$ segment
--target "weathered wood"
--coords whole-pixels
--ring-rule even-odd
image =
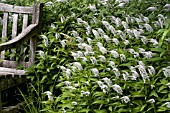
[[[24,14],[23,16],[23,20],[22,31],[24,31],[24,28],[25,30],[28,25],[28,14]],[[21,63],[19,64],[23,64],[24,65],[22,62],[24,62],[24,55],[25,57],[24,47],[25,46],[21,45],[21,52],[22,54],[21,58],[19,62]]]
[[[34,64],[36,47],[36,37],[35,37],[40,30],[40,17],[42,8],[42,4],[38,3],[37,3],[32,7],[14,6],[1,3],[0,4],[0,11],[4,11],[3,26],[3,39],[2,39],[4,43],[0,44],[0,51],[3,51],[8,49],[17,48],[17,46],[21,46],[21,52],[23,53],[24,52],[24,48],[20,45],[22,45],[22,43],[28,39],[30,39],[30,50],[29,61],[29,65],[33,65]],[[13,16],[12,32],[12,39],[6,42],[5,43],[5,38],[7,35],[7,27],[8,13],[6,12],[14,12]],[[17,29],[18,17],[18,13],[24,13],[23,16],[23,20],[22,31],[17,37]],[[0,63],[1,64],[5,67],[16,68],[19,64],[14,61],[5,61],[5,60]],[[28,14],[32,13],[30,14],[32,14],[32,25],[31,23],[28,27]],[[20,61],[19,61],[20,63],[22,62],[27,68],[28,64],[23,61],[24,60],[24,56],[22,56]],[[2,58],[5,56],[1,57]]]
[[[3,18],[3,22],[2,35],[2,42],[5,42],[5,39],[7,35],[7,29],[8,17],[8,13],[4,12]]]
[[[15,68],[21,64],[25,67],[28,67],[34,64],[35,59],[36,43],[36,37],[39,32],[40,32],[41,28],[41,20],[42,4],[38,3],[35,3],[35,5],[31,7],[20,6],[16,6],[0,3],[0,12],[1,10],[4,14],[3,20],[2,39],[3,44],[0,44],[0,52],[2,52],[0,61],[0,65],[4,67],[0,67],[0,94],[1,92],[1,91],[5,91],[5,93],[8,88],[14,88],[15,85],[21,84],[24,82],[26,82],[26,78],[24,79],[21,77],[16,79],[16,78],[16,76],[20,76],[25,75],[26,71],[24,70],[19,70]],[[20,61],[15,61],[5,60],[4,57],[4,51],[8,49],[13,49],[18,47],[21,47],[21,53],[24,55],[18,60]],[[12,13],[12,27],[11,40],[7,40],[7,42],[6,43],[7,34],[8,28],[7,30],[8,24],[7,26],[9,13],[11,15]],[[23,46],[28,39],[30,42],[30,51],[28,51],[29,57],[29,61],[27,62],[24,61],[24,57],[25,53],[24,52],[24,48],[22,45],[23,43]],[[17,28],[21,25],[17,26],[19,19],[20,21],[20,14],[24,15],[23,16],[22,31],[18,35],[17,31],[21,28]],[[0,97],[0,113],[2,112],[2,101]],[[32,22],[28,22],[29,20],[29,16],[32,16]],[[28,23],[31,23],[29,26]],[[27,61],[27,56],[26,59]],[[14,78],[15,78],[15,79],[11,79]],[[1,94],[0,96],[1,98]]]
[[[39,32],[40,28],[40,23],[41,25],[40,21],[40,17],[42,9],[40,8],[42,8],[42,4],[37,3],[34,5],[33,12],[32,24],[38,24],[39,25],[37,30],[39,30],[36,32]],[[30,40],[30,57],[29,58],[30,66],[34,65],[35,59],[36,45],[36,38],[35,37],[31,37]]]
[[[34,35],[38,32],[36,31],[38,26],[37,24],[33,24],[29,25],[25,30],[22,31],[24,32],[21,33],[16,37],[14,39],[10,40],[7,42],[0,44],[0,51],[2,51],[8,49],[16,48],[17,45],[21,45],[23,41],[28,39],[29,38],[33,36],[36,36]]]
[[[24,113],[24,107],[26,104],[26,102],[23,102],[19,103],[17,105],[13,106],[6,107],[6,108],[2,110],[2,113],[21,113],[21,109]],[[1,113],[1,112],[0,111],[0,113]]]
[[[3,67],[8,68],[16,68],[18,64],[16,61],[13,61],[3,60],[1,63]]]
[[[14,14],[13,15],[13,19],[12,32],[12,38],[15,38],[17,34],[17,28],[18,18],[18,14],[16,13]]]
[[[1,63],[2,66],[6,68],[16,68],[19,64],[19,63],[15,61],[3,60]],[[29,67],[29,62],[24,62],[23,60],[22,65],[27,68]]]
[[[29,38],[30,38],[30,55],[29,59],[30,65],[33,65],[34,63],[35,57],[36,45],[36,41],[35,37],[32,36],[35,36],[40,30],[40,23],[42,23],[38,21],[40,21],[40,15],[42,7],[43,6],[39,3],[36,3],[33,7],[33,11],[32,24],[27,27],[26,27],[28,23],[27,24],[28,19],[28,15],[25,14],[23,18],[23,26],[22,33],[21,33],[13,39],[8,41],[2,44],[0,44],[0,51],[2,51],[8,49],[16,48],[18,45],[22,45],[22,41],[23,42]],[[15,17],[16,19],[14,20],[17,20],[17,16]],[[22,51],[23,53],[23,49],[22,47]],[[14,66],[16,66],[15,63]],[[14,32],[13,34],[15,34]],[[15,32],[15,29],[14,30]]]
[[[32,24],[39,24],[40,16],[41,4],[37,3],[33,6],[33,13],[32,20]]]
[[[23,16],[23,20],[22,31],[27,27],[28,23],[28,14],[24,14]]]
[[[0,11],[7,12],[20,13],[28,14],[32,14],[33,12],[33,7],[21,6],[15,6],[6,4],[0,3]]]
[[[24,70],[18,70],[10,68],[8,68],[0,67],[0,72],[0,76],[3,76],[1,74],[8,75],[8,74],[11,75],[11,74],[14,75],[24,75],[26,71]]]
[[[2,42],[5,42],[5,38],[7,37],[7,29],[8,17],[8,13],[5,12],[3,18],[3,22],[2,35]],[[1,56],[1,59],[4,59],[4,55],[5,51],[2,51],[1,54],[0,58]]]
[[[35,56],[36,46],[36,39],[33,39],[36,37],[31,37],[30,40],[30,55],[29,60],[30,66],[34,65],[35,60]]]
[[[16,13],[15,12],[12,16],[13,21],[11,22],[13,22],[12,29],[12,38],[15,38],[17,34],[17,30],[18,18],[18,14]],[[14,51],[14,49],[10,50],[13,52],[10,54],[15,54]],[[14,60],[14,57],[11,59]]]

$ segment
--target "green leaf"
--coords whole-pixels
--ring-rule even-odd
[[[62,104],[62,108],[72,108],[72,105],[69,103],[65,104]]]
[[[150,94],[149,96],[151,97],[152,96],[158,97],[157,93],[153,90]]]
[[[169,32],[170,30],[166,30],[162,32],[164,33],[163,34],[160,40],[159,41],[159,46],[161,47],[163,42],[165,38]]]
[[[62,97],[76,97],[76,95],[71,92],[63,92]]]
[[[168,98],[170,98],[170,92],[168,95]]]
[[[105,94],[102,92],[96,92],[92,95],[95,97],[101,97]]]
[[[80,112],[87,113],[91,110],[87,109],[83,109],[78,112]]]
[[[151,48],[150,50],[153,52],[162,52],[166,50],[162,48],[161,48]]]
[[[94,109],[95,113],[108,113],[107,110],[95,110]]]
[[[124,63],[119,66],[132,66],[132,63]]]
[[[92,103],[93,104],[106,104],[106,101],[104,100],[97,100]]]
[[[121,108],[116,112],[121,113],[127,113],[129,111],[126,109]]]
[[[109,111],[113,112],[112,111],[112,106],[109,106]]]
[[[169,92],[168,90],[164,90],[159,93],[161,93],[165,94]]]
[[[46,76],[45,74],[41,80],[41,82],[42,84],[47,77],[47,74]]]
[[[159,88],[158,92],[163,92],[161,91],[167,88],[167,86],[163,85]]]
[[[56,74],[52,77],[52,80],[56,79],[56,78],[60,75]]]
[[[161,112],[161,113],[168,110],[166,109],[168,108],[161,106],[157,111],[157,112]]]
[[[146,60],[152,62],[158,61],[156,62],[163,60],[164,60],[164,58],[156,57],[157,58],[153,58]]]
[[[85,82],[88,80],[85,78],[80,78],[80,82],[84,83]]]
[[[166,85],[168,82],[168,80],[164,79],[162,79],[161,82],[161,84]]]
[[[142,106],[140,110],[141,113],[147,105],[148,104],[146,104]]]

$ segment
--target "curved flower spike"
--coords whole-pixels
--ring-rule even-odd
[[[78,69],[79,70],[83,70],[83,68],[79,62],[74,62],[73,65],[74,63],[74,67],[75,65]]]
[[[112,41],[113,42],[117,45],[119,45],[119,40],[117,38],[113,38]]]
[[[97,38],[100,36],[98,32],[96,30],[92,29],[92,32],[96,39]]]
[[[149,99],[148,102],[151,103],[155,103],[155,99]]]
[[[98,33],[102,36],[106,34],[105,33],[101,28],[97,28]]]
[[[103,38],[107,41],[105,42],[109,42],[111,39],[107,36],[109,35],[103,35]]]
[[[113,68],[111,69],[115,68],[115,63],[113,61],[109,61],[109,65]]]
[[[167,4],[163,7],[165,12],[166,10],[167,12],[170,11],[170,4]]]
[[[99,76],[99,72],[97,68],[92,68],[91,70],[95,76]]]
[[[44,52],[40,50],[39,53],[42,59],[45,59],[45,56]]]
[[[122,100],[126,103],[128,103],[130,100],[128,96],[124,96],[120,99],[124,99]]]
[[[97,61],[95,57],[90,57],[90,59],[92,63],[93,64],[97,63]]]
[[[149,74],[154,75],[155,75],[156,71],[155,73],[155,70],[153,66],[148,66],[148,68]]]
[[[106,58],[102,55],[97,56],[99,57],[101,62],[105,63],[106,62]]]
[[[167,106],[165,107],[170,108],[170,102],[167,102],[162,105],[163,106]]]
[[[75,102],[74,100],[72,103],[73,106],[76,106],[77,104],[76,100]]]
[[[49,91],[45,91],[44,94],[45,94],[49,97],[47,98],[52,101],[53,100],[54,100],[51,92]]]
[[[119,85],[115,84],[113,85],[112,86],[113,90],[117,92],[118,94],[122,95],[123,93],[122,89]]]
[[[122,21],[121,24],[123,25],[124,29],[128,29],[129,28],[128,24],[124,21]]]
[[[151,32],[152,34],[153,30],[152,27],[148,24],[146,24],[148,23],[144,24],[144,26],[150,34]]]
[[[66,69],[66,74],[67,78],[69,78],[70,80],[71,76],[71,70],[70,69]]]
[[[145,10],[153,12],[157,10],[157,8],[155,7],[150,7]]]
[[[101,54],[106,54],[107,53],[107,49],[106,48],[102,46],[103,47],[99,47],[99,51],[103,53]]]
[[[111,50],[110,53],[112,54],[114,58],[118,58],[119,57],[119,53],[117,51],[113,50]]]
[[[117,68],[113,68],[113,70],[112,70],[116,76],[117,77],[121,76],[120,75],[120,73],[118,69]]]
[[[120,58],[122,62],[126,61],[126,56],[124,54],[120,54]]]
[[[112,84],[111,80],[106,77],[102,79],[104,80],[104,81],[110,88],[112,85]]]

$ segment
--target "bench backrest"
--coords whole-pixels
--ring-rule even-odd
[[[0,28],[2,31],[2,43],[5,42],[14,38],[25,29],[26,29],[28,25],[32,24],[36,24],[39,25],[39,29],[36,30],[40,30],[41,21],[41,17],[42,4],[38,3],[35,3],[34,6],[30,7],[24,6],[16,6],[0,3],[0,16],[2,19],[2,29]],[[12,58],[13,61],[9,61],[12,59],[5,60],[5,51],[2,51],[1,54],[1,59],[3,59],[2,63],[1,61],[1,66],[5,67],[9,67],[14,68],[19,65],[21,64],[25,67],[27,67],[33,64],[34,63],[35,55],[36,42],[35,37],[30,37],[30,42],[24,42],[26,43],[26,44],[29,49],[29,58],[27,58],[28,62],[26,61],[25,60],[26,53],[28,54],[28,52],[26,52],[25,51],[23,46],[21,44],[20,53],[22,53],[22,54],[17,62],[13,60],[16,58]],[[14,49],[10,50],[9,52],[12,54],[14,54]],[[28,43],[29,43],[29,45],[28,47]],[[34,35],[36,35],[35,33]],[[16,51],[18,51],[17,49]]]

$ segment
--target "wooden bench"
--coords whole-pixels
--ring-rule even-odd
[[[21,69],[17,69],[18,66],[29,67],[33,65],[35,60],[36,42],[36,37],[40,31],[42,26],[41,25],[41,14],[43,5],[40,3],[36,3],[32,6],[31,7],[25,6],[15,6],[2,3],[0,3],[0,19],[2,19],[2,23],[0,20],[0,31],[2,31],[2,38],[0,46],[0,113],[2,112],[2,100],[1,96],[3,95],[1,92],[11,87],[15,86],[17,81],[17,85],[18,84],[23,82],[23,80],[18,81],[15,79],[14,79],[9,82],[9,76],[15,77],[19,75],[20,76],[25,75],[26,71]]]

